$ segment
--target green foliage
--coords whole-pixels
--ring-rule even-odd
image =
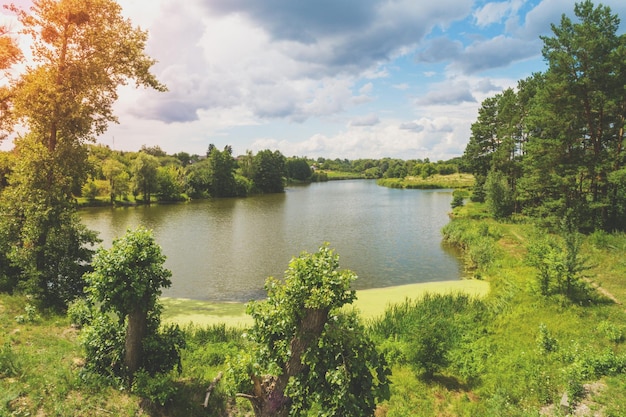
[[[446,369],[452,359],[459,360],[454,366],[464,369],[466,376],[471,377],[476,373],[470,369],[477,364],[460,363],[461,357],[466,361],[469,357],[453,353],[456,351],[463,352],[476,342],[478,336],[473,330],[476,326],[480,326],[484,318],[485,308],[481,301],[471,298],[466,295],[438,295],[427,294],[420,300],[406,300],[403,304],[390,306],[381,318],[373,321],[371,328],[373,333],[379,341],[385,341],[387,359],[392,363],[408,364],[418,371],[423,372],[426,377],[432,378],[435,373]],[[400,342],[400,351],[395,350],[394,342]]]
[[[527,245],[526,262],[537,269],[536,281],[536,288],[541,295],[548,296],[555,294],[562,294],[575,301],[585,299],[589,290],[584,278],[584,272],[590,268],[586,259],[581,252],[581,235],[575,231],[571,220],[566,218],[563,222],[562,236],[559,238],[544,234],[533,237]]]
[[[151,375],[143,370],[136,373],[136,374],[132,384],[131,391],[139,396],[148,400],[153,404],[163,407],[172,402],[178,392],[177,388],[168,374],[163,374]]]
[[[124,352],[125,330],[111,315],[100,314],[95,316],[82,331],[80,337],[81,344],[85,351],[86,365],[86,369],[100,375],[107,377],[111,382],[120,380],[126,373],[124,365]]]
[[[88,182],[84,184],[81,190],[81,195],[91,201],[94,201],[98,195],[98,188],[94,181],[88,181]]]
[[[447,224],[442,230],[444,242],[457,246],[462,250],[466,268],[470,271],[472,271],[477,278],[488,269],[492,264],[498,253],[498,249],[495,243],[495,239],[499,238],[500,234],[495,225],[491,225],[486,222],[477,224],[469,220],[461,219]]]
[[[557,351],[558,347],[558,342],[551,334],[547,327],[544,323],[541,323],[539,327],[539,332],[537,338],[537,345],[541,354],[548,354]]]
[[[236,162],[232,155],[232,147],[226,146],[222,152],[216,148],[210,146],[210,151],[207,158],[208,169],[210,177],[208,192],[213,197],[232,197],[239,195],[238,184],[235,177]]]
[[[111,311],[115,313],[122,319],[132,311],[139,307],[144,311],[150,311],[154,309],[163,287],[169,287],[171,283],[171,271],[164,268],[165,257],[149,230],[139,226],[135,231],[128,230],[124,236],[115,240],[110,249],[98,249],[93,262],[93,272],[87,275],[86,279],[89,285],[88,291],[92,300],[100,305],[101,311]]]
[[[156,157],[140,151],[132,162],[131,169],[134,183],[133,192],[134,195],[141,193],[145,202],[150,203],[152,194],[157,190],[158,184],[158,174],[159,163]]]
[[[485,201],[490,212],[495,219],[501,219],[509,217],[513,211],[513,199],[512,192],[508,184],[506,179],[502,173],[498,171],[490,171],[488,175],[484,186],[485,194]]]
[[[598,331],[608,340],[614,343],[620,343],[624,341],[624,330],[622,326],[615,325],[615,324],[607,320],[604,320],[598,324]]]
[[[15,321],[20,324],[29,323],[33,323],[39,321],[41,318],[37,311],[37,307],[29,303],[24,306],[24,314],[17,315],[15,318]]]
[[[84,342],[87,352],[87,360],[91,368],[100,374],[132,379],[134,372],[142,368],[151,375],[168,372],[176,366],[180,369],[180,351],[185,345],[183,335],[178,326],[170,326],[160,329],[160,308],[158,301],[162,288],[171,285],[171,272],[163,267],[165,259],[151,232],[141,227],[133,231],[129,231],[121,238],[115,240],[110,250],[100,249],[97,253],[93,263],[93,272],[87,275],[89,302],[99,306],[100,312],[86,331]],[[123,356],[123,365],[118,363]],[[104,344],[103,348],[98,347],[99,343]],[[105,365],[108,361],[108,371]]]
[[[183,168],[172,165],[165,166],[157,167],[156,177],[158,198],[162,201],[183,201],[184,199],[183,194],[186,187]]]
[[[469,198],[469,194],[467,191],[463,190],[454,190],[453,193],[453,199],[451,203],[451,208],[453,209],[457,207],[461,207],[464,205],[464,201],[468,196]]]
[[[285,174],[285,157],[278,151],[262,150],[253,157],[251,177],[256,191],[262,193],[279,193],[284,191],[284,187],[283,178]]]
[[[237,389],[251,395],[251,401],[267,414],[290,411],[290,415],[303,415],[315,404],[321,405],[325,415],[367,415],[373,412],[376,402],[388,395],[386,366],[354,313],[342,312],[341,308],[354,300],[355,292],[349,288],[356,277],[350,270],[339,270],[338,256],[325,244],[315,254],[304,253],[291,261],[283,283],[271,277],[266,281],[267,300],[249,303],[248,311],[255,321],[248,334],[253,348],[232,362],[230,374]],[[271,385],[265,391],[261,387],[264,380]]]
[[[0,378],[5,378],[18,376],[21,372],[21,362],[19,357],[13,350],[10,342],[6,341],[0,348]]]
[[[94,316],[94,312],[95,308],[84,298],[77,298],[68,305],[67,315],[71,323],[76,327],[81,328],[89,324],[93,320]]]
[[[594,4],[588,0],[574,4],[574,20],[564,13],[559,24],[551,24],[552,36],[541,36],[544,46],[542,52],[548,66],[548,70],[519,81],[516,90],[508,89],[484,100],[471,129],[472,133],[464,154],[464,162],[477,179],[486,178],[485,193],[492,212],[498,218],[506,218],[514,208],[554,226],[571,210],[578,216],[578,230],[623,230],[626,225],[626,188],[624,179],[623,132],[626,110],[622,105],[626,96],[622,85],[626,69],[622,62],[626,38],[618,34],[620,19],[607,6]],[[498,173],[498,180],[487,178],[488,173]],[[476,201],[480,201],[482,195],[475,191]],[[477,180],[477,190],[483,181]]]
[[[308,181],[312,174],[310,164],[306,158],[288,158],[285,163],[285,169],[287,177],[294,180],[303,181]]]

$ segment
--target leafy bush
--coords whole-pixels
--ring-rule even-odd
[[[171,402],[176,396],[178,389],[168,374],[162,374],[152,375],[142,370],[135,374],[132,386],[131,391],[139,396],[148,400],[152,403],[162,407]]]
[[[67,315],[72,325],[75,325],[76,327],[81,328],[87,325],[92,321],[94,313],[92,307],[85,298],[78,298],[69,304],[68,307]]]
[[[407,363],[417,370],[422,371],[427,378],[448,366],[453,358],[459,359],[464,356],[451,353],[456,349],[465,351],[477,338],[476,328],[480,328],[482,316],[486,311],[483,303],[464,294],[450,295],[438,295],[426,294],[421,300],[407,300],[403,303],[391,306],[387,309],[382,317],[373,321],[370,328],[379,341],[387,358],[394,363]],[[476,374],[474,365],[466,363],[457,367],[466,369],[468,376]],[[479,359],[479,353],[474,358]]]
[[[27,303],[24,308],[25,312],[24,314],[18,315],[15,318],[16,322],[20,324],[29,323],[33,323],[39,321],[41,318],[37,311],[37,309],[34,305]]]
[[[608,340],[615,343],[621,343],[624,339],[623,328],[612,323],[606,320],[599,323],[598,328],[599,332]]]
[[[91,321],[90,325],[84,328],[81,334],[81,343],[85,349],[86,359],[86,369],[111,378],[115,381],[120,376],[125,374],[125,369],[123,363],[123,358],[125,334],[124,328],[109,315],[98,315]]]

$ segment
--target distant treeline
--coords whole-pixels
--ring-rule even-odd
[[[341,178],[403,178],[409,176],[427,178],[435,174],[446,175],[464,171],[459,157],[448,161],[431,162],[428,158],[407,161],[391,158],[357,160],[296,157],[286,157],[278,151],[264,150],[255,154],[250,151],[243,155],[234,156],[230,145],[220,149],[210,144],[205,155],[180,152],[170,155],[157,146],[144,146],[137,152],[115,151],[104,145],[88,145],[88,175],[85,181],[74,186],[74,194],[92,204],[108,202],[118,204],[145,203],[151,201],[181,201],[189,198],[230,197],[246,196],[257,193],[270,193],[283,192],[286,182],[315,182]],[[6,185],[14,163],[12,152],[0,153],[0,188]]]

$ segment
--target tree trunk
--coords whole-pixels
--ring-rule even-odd
[[[137,306],[128,316],[128,320],[125,339],[125,352],[124,363],[128,371],[131,382],[134,374],[140,367],[142,359],[143,351],[142,343],[147,330],[147,313]]]
[[[291,341],[291,354],[288,360],[282,367],[282,374],[278,377],[268,375],[263,377],[253,376],[254,396],[242,395],[251,401],[256,417],[285,417],[289,415],[290,407],[289,398],[283,395],[290,378],[306,370],[306,366],[302,362],[302,356],[309,347],[316,343],[321,335],[328,318],[328,309],[305,309],[298,331]]]

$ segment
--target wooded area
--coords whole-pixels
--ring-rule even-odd
[[[552,224],[565,216],[572,216],[582,230],[626,230],[626,175],[624,150],[626,106],[626,35],[618,35],[620,20],[608,7],[586,1],[575,5],[576,22],[563,15],[560,23],[552,25],[553,36],[543,37],[543,55],[548,65],[547,70],[520,81],[516,89],[508,89],[483,101],[476,121],[472,126],[472,135],[466,148],[464,158],[470,170],[477,177],[476,199],[489,198],[495,215],[505,217],[515,213],[523,213]]]

